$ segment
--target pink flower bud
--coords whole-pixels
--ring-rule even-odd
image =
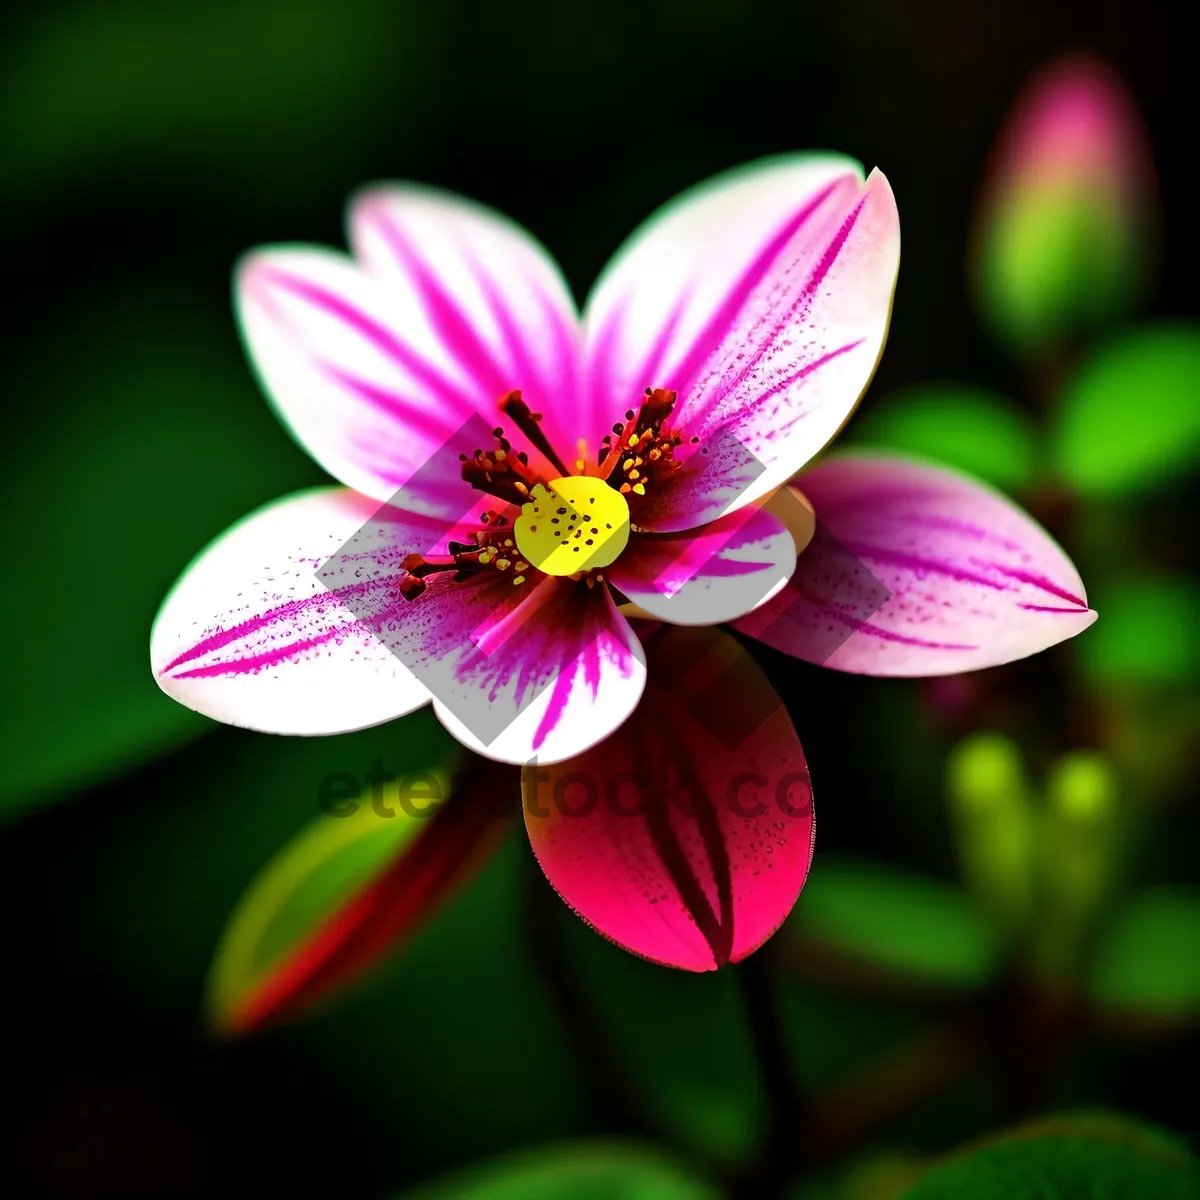
[[[1074,55],[1052,62],[1028,82],[1019,96],[994,152],[977,215],[973,261],[976,289],[984,314],[1002,340],[1021,352],[1031,352],[1086,332],[1129,310],[1150,276],[1155,190],[1152,157],[1133,96],[1107,65],[1086,55]]]

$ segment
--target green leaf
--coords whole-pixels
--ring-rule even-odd
[[[1199,1200],[1200,1174],[1196,1159],[1180,1144],[1151,1127],[1121,1117],[1102,1114],[1078,1114],[1044,1119],[964,1150],[924,1175],[904,1196],[902,1200],[1079,1200],[1083,1197],[1093,1200]]]
[[[854,442],[899,451],[955,467],[1001,488],[1015,490],[1033,483],[1037,466],[1037,433],[1030,419],[1017,405],[997,393],[967,384],[930,383],[893,392],[874,404],[852,428]]]
[[[309,1009],[354,985],[404,942],[470,874],[506,827],[505,810],[497,811],[478,787],[481,772],[452,772],[459,756],[443,733],[441,764],[424,769],[376,777],[355,798],[341,798],[282,848],[249,886],[223,933],[210,978],[209,1000],[213,1023],[222,1032],[244,1032]],[[515,802],[519,780],[512,772],[510,801]],[[489,764],[487,778],[505,778]]]
[[[1186,578],[1144,576],[1095,587],[1092,600],[1102,619],[1075,645],[1083,668],[1092,681],[1107,683],[1163,685],[1186,684],[1195,679],[1200,669],[1200,588]]]
[[[562,1200],[567,1196],[574,1200],[718,1200],[719,1191],[665,1154],[641,1146],[599,1141],[581,1141],[524,1152],[460,1172],[445,1180],[404,1194],[408,1200]]]
[[[1099,1006],[1149,1018],[1184,1019],[1200,1016],[1200,891],[1165,887],[1145,891],[1117,911],[1098,948],[1089,987],[1090,999]]]
[[[1182,323],[1142,327],[1110,342],[1089,358],[1065,388],[1058,403],[1052,435],[1053,458],[1064,483],[1086,496],[1129,495],[1161,487],[1175,474],[1195,464],[1200,441],[1200,328]]]
[[[0,814],[9,815],[37,801],[152,759],[214,726],[166,697],[155,684],[147,661],[150,624],[165,593],[194,554],[235,520],[265,500],[322,480],[322,473],[275,422],[245,364],[230,320],[214,318],[179,296],[145,294],[107,300],[73,325],[58,328],[10,377],[11,394],[24,398],[8,429],[10,453],[0,484],[10,578],[0,605],[6,628],[30,633],[7,640],[6,689],[18,701],[7,715],[8,748],[0,763]]]
[[[986,983],[998,965],[1000,945],[962,892],[952,885],[866,862],[817,858],[790,925],[796,935],[886,971],[913,977],[917,981],[950,988],[974,988]]]
[[[531,884],[546,888],[522,828],[515,828],[496,854],[363,984],[308,1018],[221,1048],[221,1056],[253,1074],[262,1055],[287,1070],[329,1081],[311,1103],[341,1105],[340,1097],[354,1097],[355,1161],[379,1179],[396,1179],[396,1129],[404,1130],[406,1179],[516,1145],[574,1135],[586,1129],[584,1078],[527,948],[526,891]],[[377,762],[397,775],[417,768],[449,741],[430,709],[382,726],[336,737],[285,738],[226,728],[146,769],[131,786],[100,797],[81,814],[60,809],[14,833],[43,841],[40,852],[57,862],[61,873],[41,915],[47,943],[60,947],[100,992],[121,997],[119,1004],[202,1039],[205,983],[222,928],[264,863],[319,815],[322,780],[346,771],[362,782]],[[339,1106],[328,1111],[335,1122],[347,1115]],[[328,1155],[346,1154],[340,1138]]]
[[[146,164],[156,176],[174,171],[188,181],[232,178],[255,186],[241,189],[240,203],[253,202],[254,191],[267,186],[275,196],[326,179],[377,130],[382,114],[405,111],[404,99],[419,93],[423,111],[437,93],[424,88],[438,23],[438,6],[392,5],[383,0],[211,0],[163,4],[148,0],[77,0],[73,3],[37,7],[6,37],[0,89],[0,139],[6,147],[3,170],[9,195],[91,174],[113,164]]]

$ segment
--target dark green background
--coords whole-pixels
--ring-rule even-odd
[[[656,205],[708,174],[765,153],[835,148],[886,170],[899,202],[905,245],[889,345],[864,409],[900,385],[964,378],[1030,402],[1021,370],[989,341],[970,304],[964,263],[968,226],[985,157],[1017,86],[1050,55],[1081,44],[1106,55],[1136,91],[1151,137],[1160,179],[1162,268],[1147,314],[1195,317],[1200,244],[1194,235],[1194,51],[1180,3],[773,2],[387,3],[383,0],[50,0],[9,9],[0,43],[0,211],[4,212],[7,333],[4,360],[5,736],[0,888],[5,917],[0,1011],[7,1118],[0,1133],[7,1195],[381,1195],[491,1153],[580,1134],[647,1133],[728,1165],[746,1159],[762,1104],[732,973],[693,979],[625,958],[557,908],[519,836],[372,985],[311,1020],[243,1043],[214,1044],[199,1021],[203,982],[222,925],[256,869],[316,812],[317,782],[332,770],[364,774],[378,752],[399,765],[419,759],[430,722],[305,744],[210,727],[157,694],[145,658],[157,600],[203,543],[252,506],[322,477],[272,420],[242,360],[228,301],[231,263],[248,247],[271,240],[341,244],[344,197],[364,181],[408,177],[460,191],[512,214],[555,252],[579,298],[622,238]],[[844,853],[954,878],[953,852],[942,800],[943,757],[962,729],[938,719],[925,684],[840,677],[762,651],[761,659],[790,707],[815,779],[822,859]],[[1016,1067],[1054,1076],[1034,1107],[1102,1103],[1194,1135],[1200,1042],[1191,1026],[1168,1039],[1076,1038],[1064,1060]],[[796,1070],[815,1093],[931,1022],[926,1010],[859,991],[851,1001],[789,973],[785,993]],[[1022,1114],[982,1065],[953,1089],[874,1131],[866,1141],[936,1153]],[[1195,570],[1194,551],[1181,550],[1197,499],[1193,480],[1166,485],[1132,519],[1107,509],[1092,560],[1109,565],[1144,549],[1177,572]],[[1035,772],[1058,750],[1069,647],[997,674],[1005,728],[1024,742]],[[1197,809],[1184,803],[1139,851],[1138,876],[1196,882]],[[1172,767],[1165,794],[1190,798],[1186,760]],[[578,1004],[554,981],[566,969]]]

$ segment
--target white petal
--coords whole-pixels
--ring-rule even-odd
[[[454,697],[439,691],[434,703],[435,712],[448,730],[466,746],[492,759],[515,764],[549,764],[565,760],[595,745],[617,729],[635,709],[646,682],[645,654],[635,633],[615,607],[606,587],[598,586],[573,605],[570,619],[544,610],[545,622],[530,621],[497,655],[501,660],[498,680],[477,669],[468,674]],[[508,722],[497,733],[493,722],[484,742],[455,712],[469,713],[476,731],[483,727],[475,718],[479,704],[468,692],[491,686],[485,701]],[[502,660],[518,659],[523,668],[518,674]]]
[[[265,506],[228,530],[193,561],[164,602],[151,633],[151,663],[158,684],[174,699],[219,721],[264,731],[291,734],[332,734],[377,724],[408,713],[428,701],[428,692],[362,619],[365,603],[380,614],[399,601],[392,585],[400,572],[389,531],[369,524],[378,504],[342,489],[318,489],[295,494]],[[331,591],[316,571],[364,527],[359,547],[371,569],[359,580],[348,580]],[[354,604],[353,612],[339,600],[338,595]]]

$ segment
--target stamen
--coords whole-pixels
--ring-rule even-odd
[[[481,570],[489,568],[504,573],[514,566],[512,562],[514,540],[506,522],[492,514],[484,514],[491,517],[491,524],[506,527],[482,529],[473,534],[475,542],[449,541],[449,554],[443,555],[407,554],[401,563],[405,573],[397,587],[405,600],[415,600],[427,590],[426,578],[453,572],[454,582],[463,582]],[[526,583],[529,562],[518,560],[511,582],[515,587]]]
[[[557,470],[564,476],[569,473],[566,467],[555,451],[539,425],[540,415],[532,413],[528,406],[523,400],[520,390],[514,390],[500,401],[500,409],[526,437],[532,446],[538,449]]]
[[[597,474],[624,495],[631,498],[644,496],[650,488],[675,472],[679,466],[674,457],[674,450],[683,440],[678,431],[668,427],[667,422],[676,402],[676,393],[667,389],[646,388],[644,401],[638,410],[628,409],[625,423],[613,425],[613,435],[606,435],[603,443],[612,445],[602,451]]]

